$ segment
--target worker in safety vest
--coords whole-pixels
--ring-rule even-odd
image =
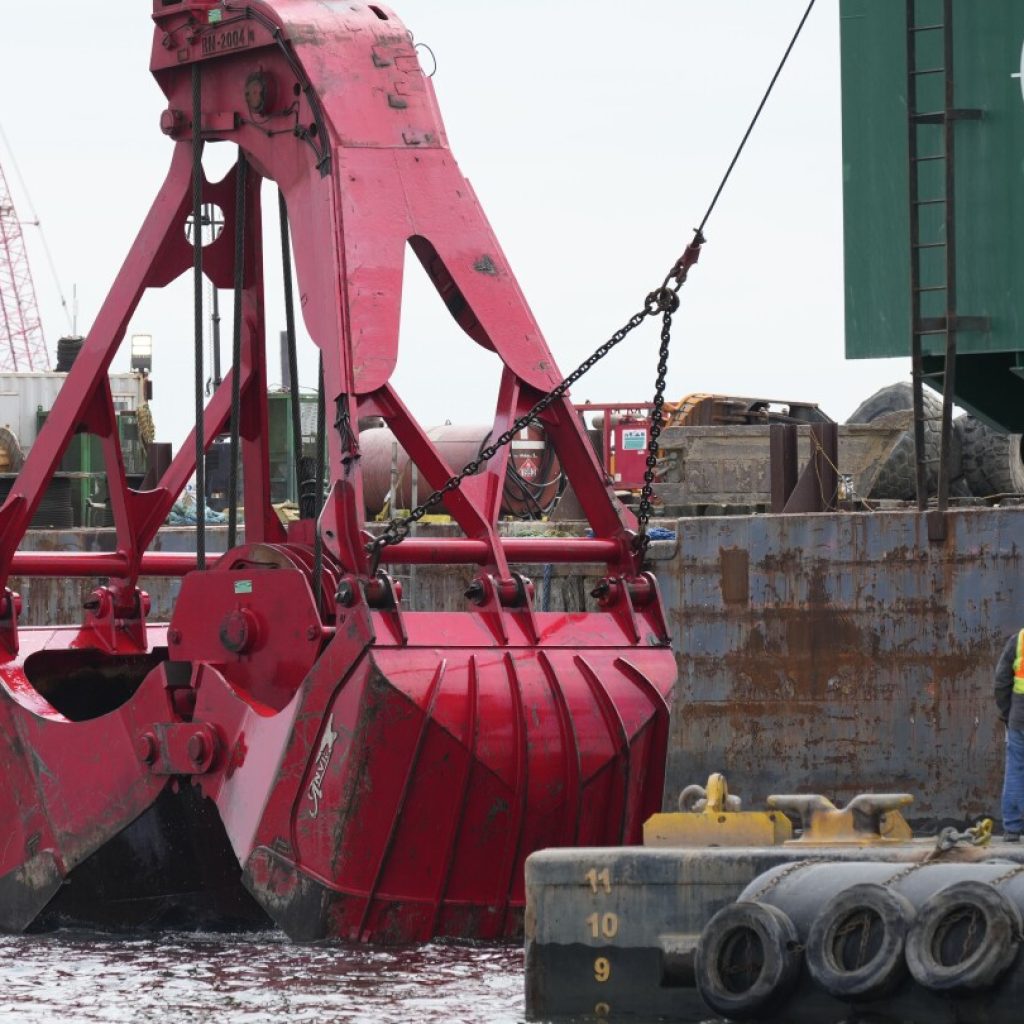
[[[995,674],[995,698],[1000,718],[1006,727],[1004,783],[1002,795],[1002,811],[1004,839],[1009,842],[1019,842],[1024,828],[1024,628],[1009,639],[998,662]]]

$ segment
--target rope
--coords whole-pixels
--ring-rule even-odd
[[[196,63],[192,69],[192,96],[193,164],[192,173],[194,272],[195,411],[196,505],[197,529],[196,539],[197,565],[201,571],[206,568],[206,485],[205,462],[204,325],[202,209],[203,189],[202,87],[200,66]]]
[[[323,492],[324,488],[326,429],[326,410],[323,356],[321,352],[319,360],[317,418],[316,441],[316,490],[315,494],[316,522],[314,549],[314,596],[318,613],[322,613],[321,605],[324,552],[324,544],[319,522],[324,506]]]
[[[813,434],[810,434],[810,440],[814,451],[820,454],[826,463],[834,470],[838,477],[842,476],[838,466],[833,462],[825,448],[817,442]],[[864,496],[857,494],[857,499],[866,511],[874,514],[877,510],[871,506]],[[816,473],[819,481],[819,490],[824,502],[825,498],[823,483],[816,469]],[[838,484],[837,490],[833,497],[835,499],[838,495]]]
[[[711,216],[738,161],[758,121],[815,4],[816,0],[810,1],[772,78],[739,145],[697,230],[697,234],[703,234],[703,230]]]
[[[242,348],[243,296],[245,281],[245,224],[247,212],[247,181],[248,163],[244,152],[239,148],[236,176],[235,241],[233,343],[233,358],[230,433],[230,459],[228,501],[228,550],[233,549],[237,545],[240,454],[241,353]]]
[[[297,349],[289,220],[286,201],[283,192],[279,189],[279,210],[284,282],[284,296],[286,321],[287,353],[290,383],[290,398],[296,490],[296,500],[298,500],[301,484],[303,447],[302,440],[301,412]]]

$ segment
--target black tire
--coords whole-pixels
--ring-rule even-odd
[[[879,390],[859,405],[847,419],[846,423],[870,423],[883,416],[891,413],[909,411],[913,410],[913,394],[911,385],[905,382],[890,385]],[[926,390],[926,399],[931,393]]]
[[[806,952],[807,967],[814,980],[829,994],[841,1000],[859,1001],[879,998],[893,991],[906,975],[904,947],[907,932],[915,917],[913,906],[906,898],[879,884],[862,883],[843,890],[825,904],[813,923],[808,936]]]
[[[16,473],[20,471],[24,463],[25,456],[16,436],[9,428],[0,425],[0,463],[3,467],[2,472],[9,473]]]
[[[963,457],[965,478],[972,494],[977,497],[988,497],[998,494],[1024,494],[1024,462],[1022,458],[1022,435],[1016,434],[1009,435],[998,432],[974,417],[964,416],[962,424],[964,453]]]
[[[778,908],[764,903],[739,902],[726,907],[711,919],[703,930],[696,954],[696,983],[701,996],[709,1007],[724,1017],[737,1020],[751,1020],[772,1014],[792,991],[800,972],[801,956],[796,930],[790,918]],[[743,959],[742,967],[737,960],[741,955]]]
[[[57,372],[70,372],[73,365],[84,343],[84,338],[77,336],[70,336],[59,339],[57,349]]]
[[[990,884],[976,881],[964,881],[947,886],[925,901],[907,936],[905,952],[908,967],[915,980],[924,987],[939,992],[974,991],[990,988],[1006,971],[1017,957],[1022,925],[1018,908]]]
[[[847,419],[848,423],[884,423],[906,426],[904,432],[881,468],[870,493],[869,498],[909,501],[917,498],[915,446],[913,425],[913,388],[910,383],[902,382],[881,389],[862,403]],[[926,473],[928,495],[935,495],[938,487],[938,462],[941,451],[941,428],[942,398],[926,386],[923,391]],[[970,493],[963,477],[962,432],[953,425],[949,456],[950,492],[953,496],[967,497]]]

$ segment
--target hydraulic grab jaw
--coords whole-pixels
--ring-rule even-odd
[[[74,793],[82,777],[110,798],[85,801],[76,821],[62,805],[38,826],[29,813],[0,861],[0,895],[34,871],[47,882],[0,926],[25,927],[59,887],[63,876],[150,807],[186,793],[217,813],[245,886],[270,918],[295,937],[407,942],[443,935],[490,938],[514,934],[521,928],[524,859],[543,845],[637,842],[644,818],[659,809],[675,663],[654,578],[640,571],[632,543],[633,519],[615,500],[567,397],[553,401],[540,419],[590,523],[593,537],[555,541],[501,539],[497,527],[508,457],[506,449],[443,501],[464,536],[441,541],[409,540],[383,550],[382,563],[474,565],[463,610],[410,612],[398,584],[374,563],[363,524],[359,421],[382,415],[431,488],[441,488],[459,467],[448,466],[394,389],[404,258],[410,246],[467,336],[503,361],[493,436],[499,436],[562,379],[471,188],[451,156],[430,81],[420,69],[410,35],[388,7],[351,0],[155,1],[153,70],[169,102],[160,124],[175,146],[169,175],[0,519],[0,596],[10,570],[111,576],[82,629],[17,635],[14,594],[0,602],[0,733],[19,808]],[[241,358],[205,410],[207,440],[227,428],[234,374],[238,375],[246,544],[185,578],[169,628],[147,627],[139,573],[175,572],[176,564],[145,552],[196,465],[189,441],[154,492],[134,493],[125,485],[116,430],[105,433],[119,550],[103,560],[42,559],[14,552],[67,439],[86,416],[103,431],[109,409],[105,373],[143,290],[168,284],[192,264],[187,233],[196,131],[202,141],[236,144],[251,166],[238,209],[244,210]],[[315,557],[308,523],[285,535],[270,508],[260,203],[261,179],[276,181],[287,200],[303,316],[323,359],[331,488],[318,526],[326,554]],[[542,562],[606,565],[594,607],[574,615],[537,611],[531,585],[510,566]],[[225,230],[205,251],[205,273],[219,288],[232,286],[238,174],[218,183],[202,182],[202,199],[225,210]],[[86,671],[93,696],[69,716],[68,672]],[[195,92],[201,97],[201,123],[192,123]],[[36,756],[59,745],[60,757]],[[122,689],[103,689],[112,674]]]

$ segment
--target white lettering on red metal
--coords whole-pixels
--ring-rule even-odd
[[[339,735],[334,731],[333,714],[329,719],[320,747],[316,763],[316,770],[307,795],[312,804],[310,811],[310,817],[315,820],[318,816],[323,792],[323,784],[332,757],[335,744]]]

